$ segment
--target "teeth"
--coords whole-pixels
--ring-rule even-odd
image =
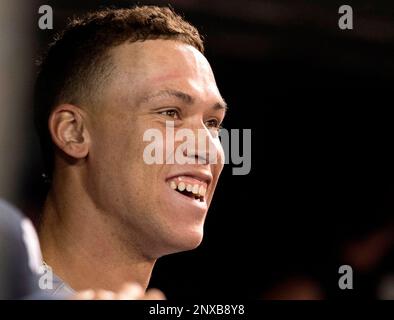
[[[203,186],[200,186],[198,194],[199,193],[203,198],[205,196],[206,190]]]
[[[198,194],[199,192],[199,186],[200,185],[196,184],[194,185],[192,190],[193,194]]]
[[[171,189],[175,190],[177,189],[181,192],[183,192],[185,190],[188,192],[192,193],[198,198],[202,198],[204,197],[206,193],[206,189],[203,185],[195,184],[194,185],[190,184],[185,185],[187,184],[185,182],[181,181],[177,184],[177,182],[173,180],[173,181],[170,182],[170,185]],[[199,199],[202,201],[204,200]]]
[[[178,190],[182,192],[183,191],[185,190],[185,183],[184,182],[180,182],[178,185]]]

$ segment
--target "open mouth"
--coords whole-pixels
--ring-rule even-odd
[[[207,184],[194,178],[185,176],[179,176],[169,181],[170,187],[174,190],[180,193],[185,196],[197,201],[204,202],[205,200],[205,196],[207,188]]]

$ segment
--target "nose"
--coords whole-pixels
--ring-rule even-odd
[[[183,154],[186,158],[190,159],[192,163],[205,164],[209,163],[209,150],[206,148],[201,147],[201,142],[200,144],[197,140],[195,143],[187,148],[184,148],[183,153]]]
[[[183,150],[183,155],[194,163],[201,164],[218,164],[224,160],[224,152],[221,144],[218,137],[211,131],[203,123],[190,129],[193,133],[194,139],[189,140],[194,142],[189,144]]]

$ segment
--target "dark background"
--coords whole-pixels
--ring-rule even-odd
[[[252,170],[248,176],[232,176],[230,164],[225,168],[207,219],[204,242],[197,250],[165,257],[158,261],[150,284],[165,291],[168,298],[222,297],[263,298],[299,298],[303,288],[313,288],[310,297],[341,298],[378,298],[376,290],[383,276],[393,272],[392,255],[392,239],[389,231],[394,203],[393,137],[394,23],[394,3],[390,1],[353,1],[344,3],[336,1],[279,0],[271,1],[180,1],[138,1],[139,4],[170,4],[197,27],[206,38],[206,55],[214,70],[220,91],[229,105],[229,112],[224,124],[226,128],[252,128]],[[133,1],[36,1],[37,5],[50,4],[54,11],[54,31],[37,29],[35,42],[36,54],[40,54],[55,33],[63,28],[68,17],[109,5],[120,7],[132,5]],[[38,142],[31,137],[31,160],[23,190],[23,208],[33,216],[39,207],[44,188],[40,177],[41,169]],[[354,273],[354,291],[338,290],[338,267],[346,263],[352,265]],[[354,30],[338,29],[338,7],[343,4],[353,5]],[[367,246],[370,235],[378,235],[378,240]],[[373,257],[382,247],[386,248],[377,259]],[[377,262],[367,264],[370,255]],[[352,253],[360,253],[357,258],[352,258]]]

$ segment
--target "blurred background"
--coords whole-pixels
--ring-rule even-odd
[[[169,4],[196,26],[206,38],[206,55],[214,70],[220,90],[229,105],[229,112],[224,124],[226,128],[252,128],[252,170],[248,176],[232,176],[230,164],[225,168],[207,219],[204,242],[197,250],[165,257],[158,261],[150,284],[165,291],[168,298],[195,298],[310,299],[346,299],[365,298],[394,299],[393,219],[394,199],[393,105],[394,83],[394,1],[360,1],[254,0],[180,0],[176,1],[137,1],[138,4]],[[39,146],[32,122],[32,90],[36,70],[34,63],[56,33],[64,27],[69,17],[106,6],[126,7],[137,3],[133,1],[44,1],[0,0],[0,196],[15,204],[34,220],[40,210],[45,195]],[[39,5],[51,5],[54,16],[54,30],[40,30],[37,26]],[[338,9],[343,4],[352,5],[354,17],[353,30],[339,30],[338,25]],[[338,268],[346,263],[353,267],[353,290],[340,290]]]

